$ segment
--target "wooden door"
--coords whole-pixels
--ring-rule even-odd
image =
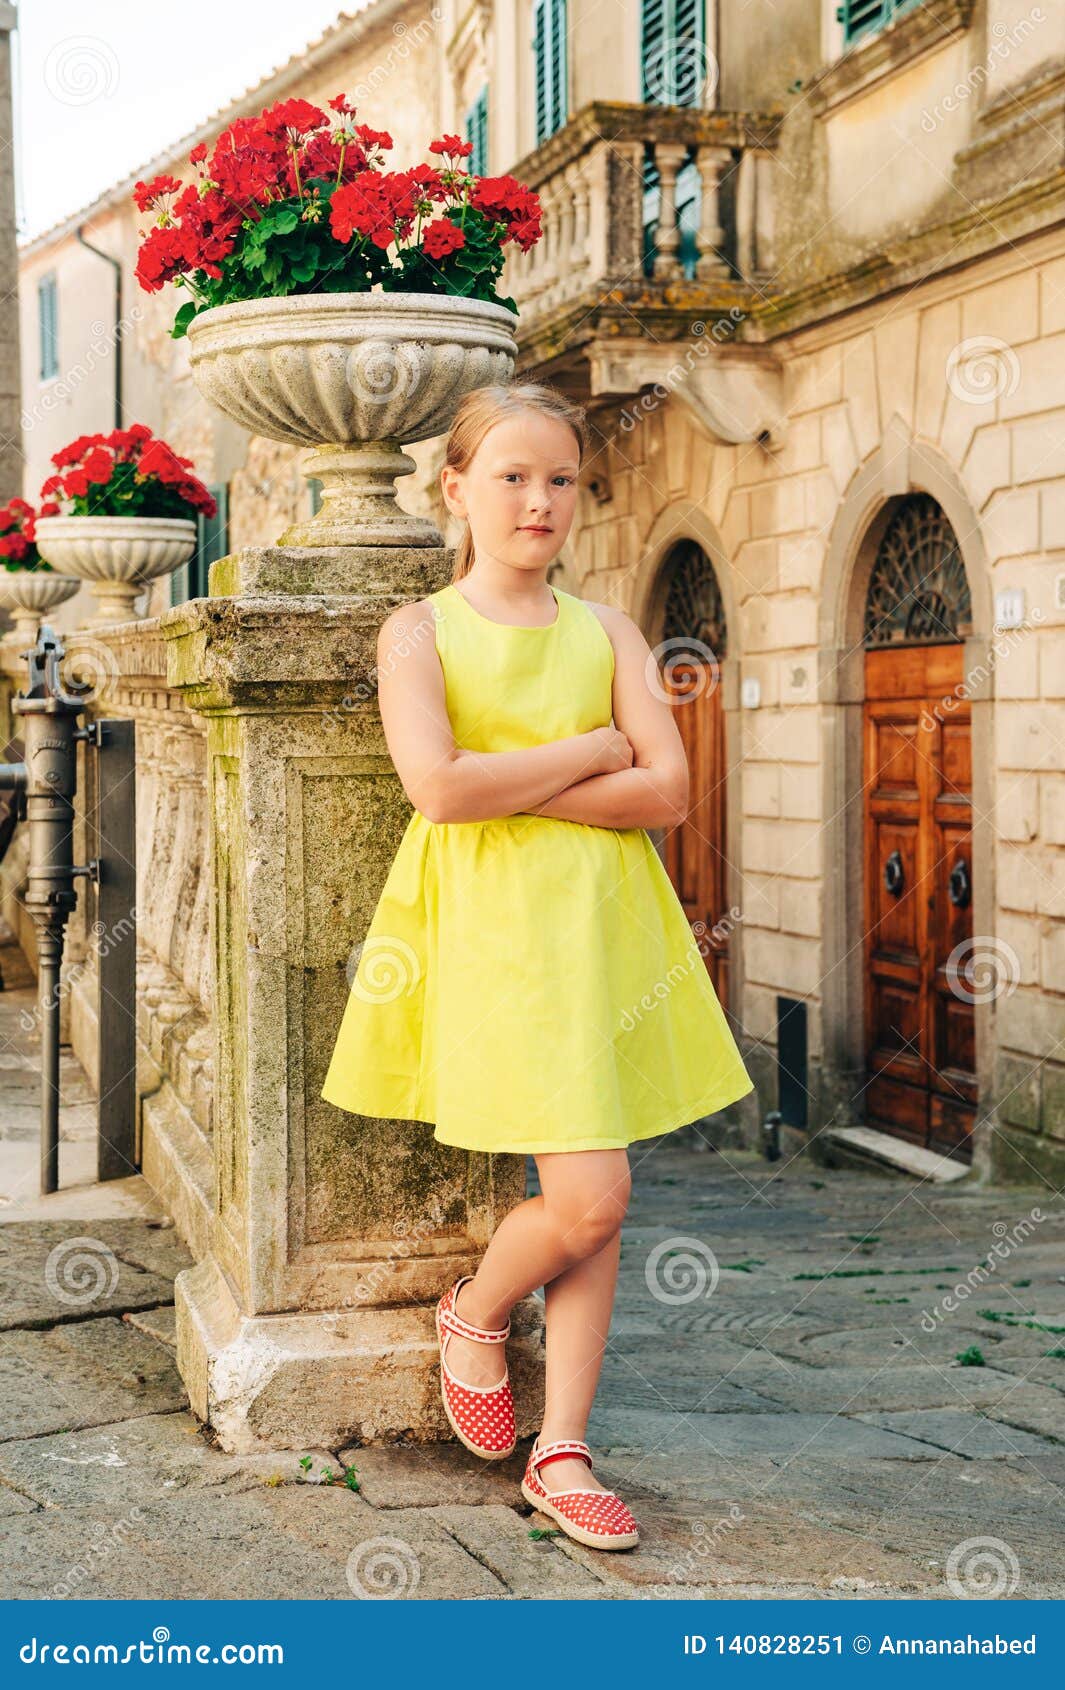
[[[866,1016],[867,1062],[866,1117],[868,1123],[923,1146],[969,1159],[976,1100],[973,988],[966,975],[972,929],[971,852],[971,738],[969,705],[953,693],[963,677],[963,645],[952,644],[866,650],[864,735]]]
[[[730,925],[727,921],[725,840],[726,758],[723,708],[716,666],[676,658],[661,675],[661,685],[676,699],[672,709],[684,746],[690,773],[690,811],[684,823],[666,832],[665,865],[686,913],[721,1004],[728,1008],[728,948]]]

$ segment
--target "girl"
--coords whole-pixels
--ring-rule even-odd
[[[546,1323],[545,1415],[522,1481],[523,1496],[578,1541],[607,1549],[637,1544],[638,1524],[622,1501],[594,1478],[585,1434],[611,1317],[630,1181],[626,1145],[675,1130],[753,1089],[679,901],[645,828],[680,825],[688,809],[688,772],[682,742],[643,633],[619,608],[578,598],[548,584],[547,571],[570,535],[586,438],[583,411],[548,386],[484,387],[463,398],[448,438],[440,486],[449,511],[466,521],[451,584],[388,615],[378,640],[379,702],[389,752],[415,811],[401,840],[363,947],[321,1097],[355,1114],[435,1123],[435,1140],[467,1149],[534,1156],[541,1190],[505,1215],[474,1274],[460,1277],[437,1303],[442,1399],[449,1422],[467,1449],[492,1460],[515,1448],[515,1415],[503,1347],[513,1304],[543,1285]]]

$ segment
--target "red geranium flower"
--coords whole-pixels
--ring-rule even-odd
[[[157,439],[146,425],[134,423],[127,429],[115,429],[108,435],[83,436],[53,455],[53,464],[67,472],[50,477],[42,485],[41,494],[60,493],[75,504],[74,515],[186,516],[197,511],[209,516],[216,514],[216,501],[202,482],[190,472],[193,461],[174,452],[167,442]],[[59,514],[58,504],[43,507],[43,514]]]
[[[173,282],[189,290],[173,332],[180,336],[200,309],[227,301],[326,289],[365,288],[410,276],[412,287],[423,290],[448,273],[430,268],[464,247],[470,255],[453,272],[462,293],[491,299],[493,281],[502,268],[500,250],[511,239],[526,251],[541,235],[539,199],[509,175],[480,179],[461,167],[474,145],[457,134],[437,135],[429,144],[429,154],[442,157],[441,167],[419,162],[407,171],[388,172],[382,167],[394,140],[389,132],[356,122],[356,109],[341,92],[321,106],[301,97],[284,98],[258,114],[234,119],[212,145],[201,140],[189,153],[194,178],[185,185],[167,173],[135,186],[136,209],[156,211],[154,227],[142,231],[135,272],[144,291],[156,292]],[[474,240],[466,211],[479,211]]]
[[[428,256],[435,259],[445,257],[449,253],[465,246],[465,238],[461,229],[444,217],[431,223],[423,231],[422,243],[423,249]]]
[[[83,466],[85,476],[92,483],[104,484],[110,479],[114,464],[114,457],[102,447],[95,447],[86,454]]]
[[[181,189],[183,185],[180,180],[169,174],[160,174],[148,182],[138,181],[133,189],[133,196],[138,209],[143,212],[163,198]]]
[[[280,102],[263,113],[260,120],[264,128],[269,132],[286,130],[296,137],[321,126],[327,122],[325,114],[317,107],[302,98],[292,98]]]
[[[473,152],[473,143],[466,141],[456,135],[446,135],[429,143],[428,151],[455,157],[465,157]]]

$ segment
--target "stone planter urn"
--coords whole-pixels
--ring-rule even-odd
[[[14,627],[5,637],[12,641],[35,643],[41,616],[57,605],[70,599],[81,587],[81,579],[52,571],[0,569],[0,605],[14,614]]]
[[[97,606],[89,625],[99,626],[135,620],[133,605],[146,583],[181,566],[193,555],[197,542],[197,524],[192,519],[77,515],[38,518],[35,533],[38,552],[55,569],[90,584]]]
[[[395,478],[416,468],[400,445],[434,437],[449,428],[459,402],[468,391],[511,378],[517,353],[515,312],[500,304],[444,294],[373,292],[298,295],[227,304],[203,311],[191,320],[188,330],[192,376],[198,388],[219,410],[258,436],[312,448],[304,457],[304,473],[322,482],[322,506],[316,515],[285,530],[276,542],[287,549],[350,546],[441,547],[443,539],[433,522],[404,513],[395,502]]]

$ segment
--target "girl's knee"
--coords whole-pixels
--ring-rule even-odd
[[[622,1178],[612,1182],[606,1190],[582,1194],[574,1193],[560,1212],[556,1212],[565,1247],[578,1260],[595,1253],[606,1245],[620,1230],[627,1211],[631,1190],[631,1180],[627,1174]]]

